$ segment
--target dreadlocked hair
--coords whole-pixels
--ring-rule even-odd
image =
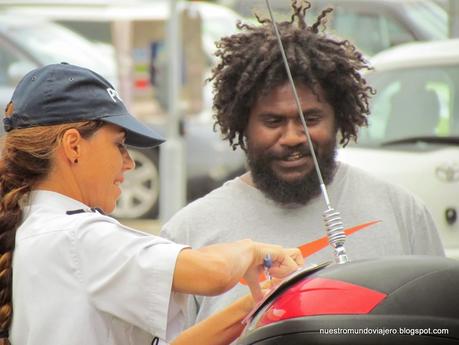
[[[324,9],[311,26],[306,25],[305,15],[310,6],[310,2],[293,0],[291,6],[293,11],[290,20],[278,23],[278,27],[294,81],[309,86],[315,94],[319,85],[324,91],[326,99],[334,109],[337,128],[341,135],[340,143],[344,146],[352,139],[356,140],[359,127],[367,125],[367,117],[369,113],[369,98],[374,92],[359,72],[363,69],[370,69],[366,60],[348,40],[338,40],[323,33],[328,14],[332,12],[331,8]],[[219,126],[225,140],[228,140],[234,150],[238,145],[245,151],[244,133],[248,122],[250,110],[256,100],[274,88],[288,81],[281,53],[271,20],[263,19],[256,15],[258,22],[262,25],[249,25],[238,22],[237,27],[243,32],[222,38],[217,44],[216,56],[221,59],[213,69],[209,81],[213,81],[214,97],[214,127]]]
[[[88,138],[104,124],[100,121],[90,121],[77,123],[19,129],[13,130],[2,138],[2,153],[0,161],[0,345],[10,345],[8,338],[8,332],[12,317],[13,308],[12,303],[12,258],[15,245],[15,239],[16,231],[22,219],[22,205],[28,194],[36,184],[45,178],[50,170],[52,157],[60,142],[65,131],[71,128],[77,128],[83,137]]]

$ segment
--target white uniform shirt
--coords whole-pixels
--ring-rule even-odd
[[[179,302],[181,296],[170,293],[177,255],[184,247],[162,238],[147,234],[125,227],[113,218],[91,211],[82,203],[57,193],[45,191],[32,192],[29,206],[24,209],[24,221],[17,230],[15,251],[13,257],[13,320],[10,332],[10,339],[13,345],[83,345],[108,345],[151,344],[154,337],[160,338],[159,345],[176,336],[170,332],[182,329],[183,313]],[[81,209],[86,211],[70,215],[65,212]]]

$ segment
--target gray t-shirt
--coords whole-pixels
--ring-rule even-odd
[[[306,265],[333,260],[333,253],[326,240],[325,228],[322,215],[326,208],[323,198],[319,196],[310,201],[306,206],[297,206],[283,207],[264,196],[261,191],[247,184],[240,178],[235,178],[203,197],[189,204],[175,215],[162,229],[161,235],[176,242],[190,245],[196,248],[216,243],[229,242],[245,238],[290,247],[302,247]],[[346,229],[351,232],[345,241],[348,257],[352,260],[400,255],[444,255],[443,247],[431,216],[423,204],[411,194],[401,188],[379,180],[356,168],[341,163],[331,184],[327,187],[331,203],[334,209],[340,212]],[[212,297],[196,296],[190,299],[188,321],[188,326],[205,318],[229,304],[241,295],[248,293],[247,287],[240,284],[223,295]]]

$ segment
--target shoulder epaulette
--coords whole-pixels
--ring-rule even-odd
[[[81,213],[85,213],[89,212],[96,213],[96,212],[101,214],[104,215],[104,212],[99,208],[89,208],[87,209],[79,209],[66,211],[66,214],[69,215],[73,215]]]

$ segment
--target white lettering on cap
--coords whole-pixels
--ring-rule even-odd
[[[117,102],[116,99],[117,97],[122,103],[122,100],[117,91],[112,88],[107,88],[107,91],[110,96],[115,103]]]

